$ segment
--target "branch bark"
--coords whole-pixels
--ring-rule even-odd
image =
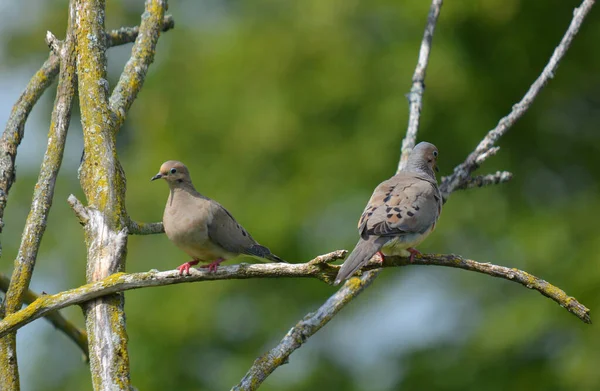
[[[45,316],[46,320],[52,324],[57,329],[61,331],[81,349],[83,354],[83,358],[86,362],[89,360],[89,356],[87,340],[87,333],[65,318],[59,311],[53,312]],[[23,297],[25,304],[30,304],[46,294],[39,295],[28,289],[25,293]],[[10,283],[10,278],[0,273],[0,289],[3,293],[7,291]]]
[[[180,275],[178,269],[160,272],[156,270],[138,273],[117,273],[100,280],[66,291],[50,295],[41,296],[27,307],[5,318],[0,324],[0,337],[12,332],[37,319],[53,312],[72,305],[84,303],[98,298],[127,290],[194,282],[239,279],[270,278],[315,278],[332,285],[340,266],[329,263],[344,258],[347,253],[345,250],[338,250],[318,257],[306,263],[292,264],[277,263],[253,264],[239,264],[221,267],[215,272],[210,272],[204,269],[190,269],[190,276]],[[367,277],[385,268],[420,265],[449,267],[476,272],[518,283],[551,299],[586,323],[591,323],[589,314],[590,310],[559,288],[546,281],[521,270],[470,260],[454,254],[428,254],[415,257],[412,263],[406,258],[389,256],[385,258],[383,265],[377,262],[371,262],[363,268],[360,279],[352,278],[334,296],[336,300],[329,300],[317,311],[323,324],[327,323],[339,309],[349,302],[348,296],[354,297],[359,293],[356,289],[361,290],[372,281]],[[312,315],[308,315],[305,320],[310,319]]]
[[[574,10],[572,19],[568,28],[539,77],[535,80],[521,100],[514,105],[510,113],[499,121],[496,127],[488,132],[472,153],[468,156],[464,162],[456,167],[452,175],[443,178],[441,189],[445,201],[454,189],[469,187],[465,183],[470,181],[469,177],[487,158],[495,154],[500,149],[494,145],[524,114],[528,110],[539,93],[554,76],[560,62],[566,53],[579,30],[585,18],[593,7],[595,0],[584,0],[579,7]]]
[[[125,270],[125,265],[129,219],[125,207],[125,176],[119,162],[116,149],[116,134],[144,81],[147,70],[154,57],[155,46],[163,25],[166,0],[146,0],[146,7],[131,56],[109,102],[106,74],[106,37],[104,30],[105,0],[78,0],[76,31],[78,44],[77,63],[79,74],[80,103],[84,136],[84,156],[80,171],[80,181],[89,205],[85,207],[71,200],[71,204],[77,206],[78,216],[83,224],[87,248],[87,281],[92,283]],[[123,295],[118,293],[85,303],[86,324],[89,338],[90,366],[94,390],[131,389]]]
[[[33,200],[23,233],[18,255],[15,260],[13,273],[5,297],[0,316],[11,314],[20,309],[27,294],[38,252],[45,229],[47,219],[52,203],[56,180],[62,161],[66,138],[71,116],[72,103],[76,92],[75,57],[75,42],[72,32],[72,19],[70,15],[65,42],[55,47],[60,56],[60,73],[58,86],[48,138],[48,143],[41,167],[39,177],[34,189]],[[0,380],[5,390],[20,390],[19,382],[18,363],[16,351],[16,334],[12,333],[0,340]]]

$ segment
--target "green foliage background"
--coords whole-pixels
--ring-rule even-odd
[[[128,179],[128,212],[139,221],[159,221],[168,192],[164,184],[148,182],[164,160],[178,159],[188,164],[198,191],[223,203],[257,239],[290,262],[302,262],[334,249],[351,249],[357,239],[356,222],[374,186],[394,173],[407,120],[406,99],[430,2],[382,0],[189,0],[170,3],[177,27],[160,38],[155,63],[120,135],[120,154]],[[472,273],[438,268],[411,267],[385,271],[378,281],[264,383],[263,390],[600,390],[600,333],[595,325],[585,325],[549,300],[515,284]],[[470,258],[524,269],[561,287],[599,314],[600,306],[599,172],[600,72],[600,21],[596,9],[589,17],[554,78],[522,120],[500,141],[501,152],[486,163],[479,173],[510,170],[515,178],[506,185],[454,194],[447,203],[435,233],[419,249],[428,252],[457,253]],[[126,292],[126,305],[133,384],[140,390],[225,390],[237,383],[258,355],[271,347],[306,313],[317,308],[335,289],[317,281],[285,279],[196,283]],[[439,147],[441,174],[448,175],[523,94],[542,69],[568,25],[577,0],[476,0],[445,2],[438,25],[429,67],[419,139],[435,143]],[[55,292],[80,285],[85,281],[85,254],[81,229],[65,201],[70,192],[82,197],[76,173],[81,151],[81,130],[77,116],[73,119],[69,145],[32,286],[38,291]],[[25,390],[90,390],[89,372],[74,344],[40,320],[19,332],[20,364]],[[63,36],[68,8],[64,0],[3,3],[3,14],[11,21],[3,27],[0,68],[5,84],[16,74],[31,75],[48,53],[43,39],[46,29]],[[54,91],[48,91],[28,124],[18,163],[18,181],[9,195],[0,271],[10,274],[44,148]],[[127,271],[170,270],[188,259],[162,236],[130,237]],[[107,28],[138,24],[143,1],[110,1],[107,12]],[[110,49],[110,81],[113,86],[128,55],[129,48]],[[0,100],[2,115],[7,116],[19,90]],[[83,326],[79,308],[69,308],[65,315]]]

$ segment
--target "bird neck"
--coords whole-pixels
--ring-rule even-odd
[[[436,181],[435,173],[431,167],[431,166],[421,159],[417,160],[408,160],[406,168],[402,171],[417,173],[423,175]]]

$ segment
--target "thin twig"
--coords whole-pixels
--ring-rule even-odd
[[[497,173],[479,176],[470,177],[464,182],[455,190],[478,188],[491,185],[495,185],[506,182],[512,179],[513,174],[507,171],[498,171]]]
[[[495,128],[489,131],[473,152],[468,156],[464,162],[456,167],[451,175],[443,178],[440,189],[445,200],[452,191],[463,186],[463,182],[467,181],[472,172],[476,170],[483,162],[488,157],[496,153],[498,148],[495,144],[523,115],[530,107],[539,93],[554,76],[560,62],[566,53],[586,17],[594,4],[596,0],[584,0],[580,6],[574,10],[573,17],[570,24],[561,41],[554,51],[549,61],[538,78],[534,82],[521,100],[514,105],[511,112],[500,120]]]
[[[79,328],[74,324],[68,320],[58,311],[47,314],[44,318],[53,325],[57,329],[61,331],[81,349],[83,353],[85,362],[89,360],[89,354],[87,340],[87,335],[86,331]],[[30,304],[42,296],[37,294],[28,288],[24,295],[24,303]],[[7,292],[10,281],[9,277],[0,273],[0,290],[3,292]]]
[[[122,27],[118,29],[114,30],[107,33],[107,46],[110,47],[121,45],[128,43],[134,42],[138,36],[140,28],[138,25],[134,27]],[[175,24],[173,17],[170,15],[165,15],[162,24],[161,31],[164,32],[174,28]]]
[[[413,84],[407,97],[409,102],[409,119],[406,134],[402,142],[401,155],[398,166],[397,173],[406,165],[409,154],[416,144],[417,134],[419,128],[421,109],[422,111],[422,99],[425,88],[425,84],[426,70],[428,65],[434,31],[443,4],[443,0],[433,0],[428,15],[424,35],[421,43],[417,65],[412,80]]]
[[[54,311],[76,304],[80,304],[99,297],[134,289],[204,281],[264,278],[315,278],[332,285],[339,269],[339,265],[331,265],[330,263],[345,256],[346,251],[339,250],[319,257],[306,263],[294,264],[277,263],[255,264],[240,264],[219,267],[216,272],[192,268],[189,276],[180,275],[178,269],[160,272],[155,270],[138,273],[118,273],[97,281],[66,291],[50,295],[43,295],[24,309],[6,317],[0,324],[0,337]],[[443,266],[481,273],[515,282],[534,290],[551,299],[585,322],[590,324],[589,309],[557,287],[524,271],[517,269],[469,260],[458,255],[448,254],[428,254],[415,257],[412,263],[406,258],[392,256],[386,257],[383,265],[375,262],[376,258],[362,269],[361,284],[367,285],[373,280],[364,276],[372,275],[366,271],[380,272],[382,268],[421,265]],[[336,299],[344,302],[342,306],[348,302],[344,294],[353,295],[359,293],[347,288],[358,284],[357,278],[350,278],[341,290],[342,295],[335,295]],[[317,311],[322,320],[329,319],[322,310]]]

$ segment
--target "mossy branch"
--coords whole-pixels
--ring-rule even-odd
[[[15,161],[18,147],[23,139],[25,123],[32,109],[46,89],[52,84],[59,72],[60,62],[58,55],[51,52],[48,58],[31,79],[23,92],[13,107],[4,131],[0,139],[0,233],[4,225],[3,216],[9,192],[16,178]],[[123,27],[106,33],[107,46],[112,47],[130,43],[136,40],[139,32],[139,27]],[[168,31],[174,27],[174,19],[169,15],[164,17],[161,31]]]
[[[142,16],[142,21],[140,25],[139,33],[132,48],[132,54],[126,65],[114,90],[110,99],[110,107],[116,118],[115,131],[117,131],[125,120],[127,113],[137,96],[143,85],[148,69],[154,58],[155,50],[161,30],[163,29],[163,16],[167,7],[167,0],[146,0],[145,11]]]
[[[73,18],[69,18],[65,42],[56,46],[57,53],[60,57],[60,74],[48,137],[47,149],[44,156],[39,175],[34,191],[32,203],[22,236],[21,243],[17,257],[14,262],[14,268],[3,304],[2,314],[7,315],[15,312],[20,309],[27,294],[47,220],[52,203],[55,185],[62,161],[66,138],[71,116],[72,103],[76,92],[75,57],[75,42],[71,28]],[[0,382],[5,390],[19,390],[19,381],[18,364],[16,352],[16,334],[12,333],[1,340],[0,369]]]
[[[89,361],[89,354],[87,340],[87,335],[86,331],[79,328],[73,323],[68,320],[59,312],[52,312],[45,316],[46,320],[52,324],[57,329],[61,331],[79,347],[82,351],[85,361]],[[24,304],[30,304],[46,294],[39,295],[28,289],[24,295]],[[3,292],[7,292],[10,281],[9,277],[0,273],[0,290]]]
[[[106,58],[107,40],[104,32],[105,0],[78,0],[76,29],[78,46],[77,61],[84,142],[84,155],[80,170],[80,181],[88,203],[87,208],[70,197],[70,201],[84,227],[87,250],[87,282],[92,283],[125,270],[128,225],[129,221],[125,207],[125,176],[118,159],[116,145],[116,134],[125,119],[127,112],[141,88],[149,66],[153,60],[155,48],[160,32],[164,27],[164,15],[166,8],[166,0],[146,0],[146,7],[131,56],[109,102],[106,72]],[[94,390],[131,389],[124,306],[122,293],[90,301],[85,304],[86,325],[89,337],[90,367]]]
[[[331,285],[340,267],[329,263],[343,258],[348,253],[344,250],[339,250],[318,257],[306,263],[292,264],[277,263],[255,264],[239,264],[228,266],[222,266],[215,272],[191,268],[189,276],[181,276],[177,270],[159,272],[155,270],[138,273],[118,273],[98,281],[56,294],[43,295],[25,308],[5,318],[0,324],[0,337],[54,311],[76,304],[80,304],[103,296],[134,289],[204,281],[265,278],[315,278]],[[518,269],[478,262],[452,254],[429,254],[415,257],[412,263],[406,258],[387,256],[383,264],[379,264],[377,255],[362,270],[361,283],[355,278],[350,279],[341,291],[346,293],[348,286],[371,283],[363,277],[381,269],[396,267],[421,265],[450,267],[476,272],[512,281],[534,290],[551,299],[586,323],[591,323],[588,309],[574,298],[569,296],[562,290],[544,280]]]

